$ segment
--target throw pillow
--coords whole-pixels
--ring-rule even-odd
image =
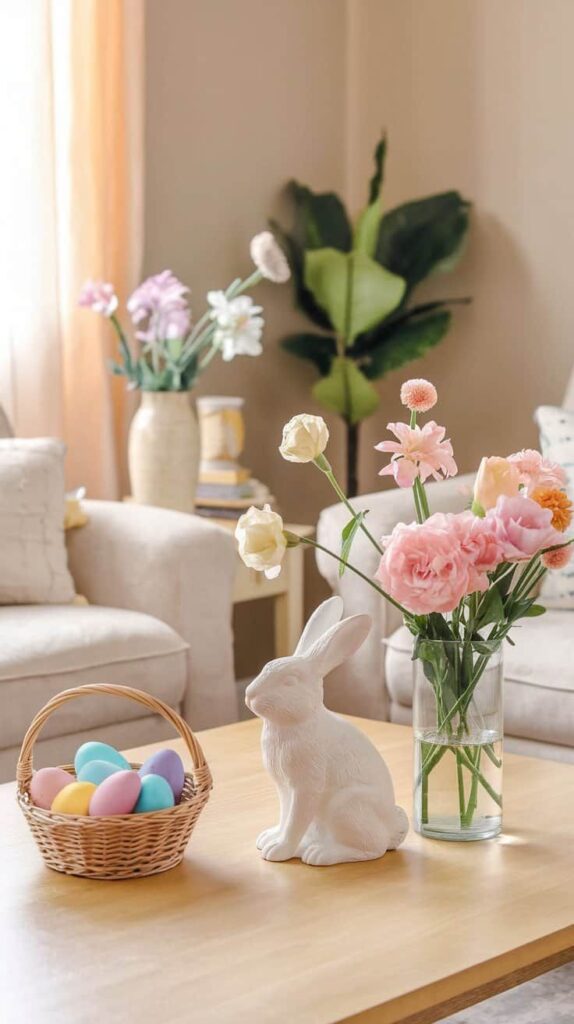
[[[574,413],[557,407],[543,406],[537,409],[535,416],[540,432],[540,442],[542,454],[547,458],[560,464],[566,472],[568,477],[566,489],[570,498],[574,498]],[[541,601],[548,607],[574,609],[574,557],[563,570],[549,572],[544,579],[541,590]]]
[[[65,503],[64,467],[65,445],[60,441],[49,439],[12,439],[0,439],[0,604],[68,603],[74,599],[74,585],[68,569],[63,526],[63,511]]]

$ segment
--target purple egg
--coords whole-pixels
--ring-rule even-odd
[[[180,801],[185,779],[185,773],[182,760],[176,752],[170,749],[162,749],[149,757],[138,771],[141,777],[152,774],[162,776],[169,784],[173,791],[176,804]]]

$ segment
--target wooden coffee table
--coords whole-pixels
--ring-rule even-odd
[[[100,882],[66,877],[45,869],[14,800],[14,784],[0,786],[0,1020],[5,1024],[243,1024],[327,1024],[344,1021],[359,1024],[425,1024],[572,959],[574,940],[574,771],[571,766],[511,756],[505,759],[505,834],[497,841],[455,845],[424,839],[410,832],[402,848],[379,861],[323,868],[263,862],[253,844],[258,831],[276,821],[276,801],[272,786],[261,767],[258,745],[259,722],[251,721],[202,733],[201,740],[213,771],[216,787],[190,842],[184,864],[164,875],[123,882]],[[411,733],[406,727],[364,721],[360,724],[385,754],[394,775],[399,802],[409,808],[411,779]],[[133,756],[142,758],[155,748],[148,747]]]

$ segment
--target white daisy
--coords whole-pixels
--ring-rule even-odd
[[[210,316],[217,324],[214,336],[215,343],[221,348],[223,361],[230,361],[237,355],[258,356],[262,351],[261,338],[264,321],[260,314],[263,307],[254,305],[252,299],[247,296],[240,296],[229,300],[222,291],[210,291],[206,297],[211,308]]]

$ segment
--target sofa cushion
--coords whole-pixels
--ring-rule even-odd
[[[525,620],[511,633],[516,647],[504,644],[504,712],[505,732],[509,735],[550,743],[574,746],[574,616],[572,612],[553,610],[540,617]],[[386,640],[385,676],[388,690],[393,701],[404,708],[412,707],[413,676],[412,653],[412,636],[404,625]]]
[[[115,683],[136,687],[153,694],[175,708],[182,700],[187,678],[188,645],[166,624],[148,615],[126,610],[96,606],[72,606],[39,605],[1,607],[0,613],[0,749],[20,743],[34,715],[43,704],[61,690],[89,683]],[[106,696],[90,696],[69,702],[48,719],[41,733],[43,738],[80,731],[149,715],[149,710],[132,701]]]
[[[63,526],[65,502],[64,469],[65,445],[60,441],[47,438],[29,439],[0,439],[0,605],[40,603],[69,603],[74,598],[74,585],[68,568]]]

